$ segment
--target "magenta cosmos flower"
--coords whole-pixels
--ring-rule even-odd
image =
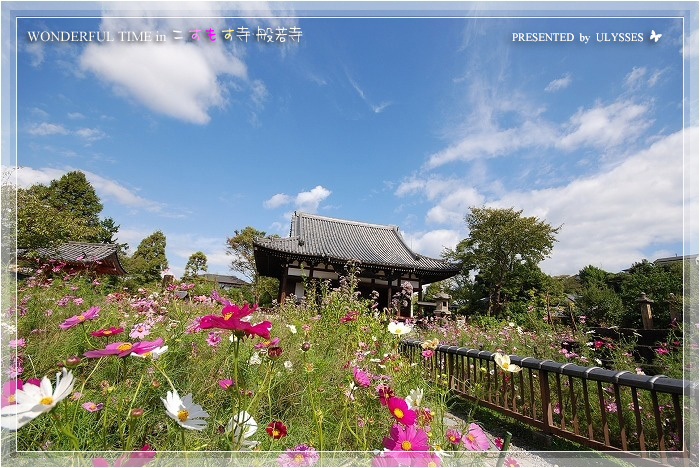
[[[258,343],[254,345],[255,350],[256,349],[260,349],[273,347],[277,345],[279,343],[280,339],[279,337],[275,337],[275,338],[261,342]]]
[[[111,327],[107,329],[101,329],[97,331],[89,333],[93,336],[96,337],[106,337],[118,335],[124,331],[124,328],[118,327],[120,328]]]
[[[466,449],[476,451],[488,450],[490,446],[489,442],[487,437],[479,425],[471,423],[466,434],[463,434],[462,441]]]
[[[445,435],[449,443],[453,445],[458,445],[461,441],[462,435],[459,430],[453,429],[448,429],[445,433]]]
[[[393,417],[399,422],[407,426],[414,424],[416,417],[416,413],[408,408],[408,404],[402,399],[393,397],[388,400],[388,408]]]
[[[138,451],[136,451],[129,454],[124,454],[115,460],[114,464],[110,465],[106,459],[102,458],[93,458],[92,462],[94,467],[108,467],[112,466],[117,467],[141,467],[149,463],[155,456],[155,452],[150,450],[149,445],[145,445]]]
[[[355,384],[361,387],[365,388],[370,386],[371,380],[370,375],[361,369],[356,367],[355,367],[353,371],[353,377]]]
[[[384,437],[383,442],[384,447],[393,451],[426,451],[429,449],[428,442],[428,437],[425,431],[412,425],[403,428],[399,425],[394,425],[391,429],[388,437]]]
[[[105,349],[101,350],[95,350],[84,353],[84,356],[90,358],[98,358],[104,356],[116,355],[119,357],[124,357],[129,355],[132,353],[142,355],[159,347],[163,344],[162,338],[159,338],[154,341],[147,341],[139,342],[134,344],[126,342],[117,342],[107,345]]]
[[[92,320],[98,317],[100,309],[99,307],[92,307],[82,314],[71,317],[58,326],[65,330],[73,327],[87,320]]]
[[[388,406],[388,402],[394,395],[393,389],[388,386],[389,385],[381,384],[376,388],[381,405]]]
[[[278,462],[280,466],[294,467],[307,466],[313,466],[319,459],[319,455],[314,448],[307,445],[299,445],[291,449],[289,449],[278,457]]]
[[[102,403],[96,404],[93,402],[87,402],[81,405],[86,411],[91,412],[91,413],[100,411],[104,406],[104,404]]]
[[[255,325],[240,319],[249,315],[257,309],[257,305],[251,308],[246,304],[242,307],[231,304],[225,306],[222,310],[222,316],[209,315],[202,317],[199,322],[199,329],[206,329],[217,328],[230,330],[239,337],[246,336],[250,337],[259,336],[267,340],[270,339],[270,331],[272,324],[268,320]]]

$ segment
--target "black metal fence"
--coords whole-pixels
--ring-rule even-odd
[[[428,360],[423,356],[420,341],[406,340],[401,342],[401,352],[413,362],[422,363],[427,373],[435,379],[445,379],[454,392],[483,406],[515,418],[542,431],[600,450],[640,451],[643,456],[650,451],[659,452],[662,462],[666,461],[667,451],[673,451],[687,459],[688,448],[684,445],[684,414],[697,420],[697,415],[690,416],[684,406],[685,399],[697,396],[698,383],[668,378],[662,375],[648,376],[626,371],[617,372],[596,367],[581,367],[574,364],[510,356],[510,362],[520,367],[521,371],[513,373],[501,369],[495,362],[495,353],[462,347],[439,345]]]

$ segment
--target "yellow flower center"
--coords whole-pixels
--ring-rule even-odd
[[[411,450],[412,446],[411,442],[409,441],[403,441],[401,444],[401,448],[406,451]]]
[[[231,318],[232,317],[232,313],[228,313],[223,316],[224,320],[227,320]]]
[[[53,398],[49,396],[42,398],[39,403],[42,405],[51,405],[53,402]]]
[[[304,457],[300,454],[296,454],[298,455],[295,455],[294,459],[297,464],[301,464],[304,460]]]
[[[402,419],[404,416],[404,414],[402,410],[398,408],[395,408],[393,412],[396,418],[398,419]]]
[[[177,416],[180,422],[185,422],[188,418],[189,414],[187,410],[179,410]]]
[[[149,351],[149,352],[144,353],[143,356],[146,357],[150,357],[152,356],[152,352]]]
[[[89,405],[89,409],[92,410],[96,410],[97,406],[93,403],[94,404]]]
[[[84,321],[85,319],[86,318],[82,315],[78,315],[80,316],[77,316],[77,320],[80,322]]]
[[[467,437],[470,442],[474,442],[475,441],[475,437],[473,435],[469,434],[468,433]]]
[[[106,330],[102,333],[105,335],[111,335],[112,333],[112,331],[110,330]]]
[[[437,467],[437,466],[436,462],[432,461],[429,461],[427,464],[428,467]]]
[[[121,352],[130,350],[132,347],[133,346],[129,343],[123,343],[117,347],[117,351],[118,350]]]
[[[504,370],[508,370],[509,368],[509,364],[505,362],[501,364],[501,366]]]
[[[457,439],[456,436],[452,435],[450,435],[449,438],[450,442],[454,443]]]
[[[16,399],[14,394],[10,395],[9,395],[8,399],[8,403],[12,404],[16,403]]]

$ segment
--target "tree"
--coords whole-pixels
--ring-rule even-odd
[[[161,231],[157,231],[142,240],[134,254],[128,259],[126,268],[129,273],[143,284],[150,283],[160,280],[162,271],[168,268],[168,263],[165,252],[166,246],[166,237]]]
[[[671,293],[678,297],[683,297],[683,263],[679,262],[668,266],[659,266],[644,259],[642,262],[636,263],[629,269],[627,274],[622,275],[620,297],[625,308],[625,312],[622,322],[617,325],[624,326],[637,327],[641,325],[641,317],[639,305],[636,301],[644,291],[648,298],[654,301],[652,305],[653,311],[654,325],[661,328],[667,327],[670,322],[670,314],[667,302]]]
[[[82,172],[78,171],[73,171],[65,174],[60,179],[51,181],[47,191],[47,199],[53,207],[59,210],[67,212],[77,218],[83,219],[86,224],[91,227],[97,227],[100,223],[99,215],[103,208],[99,198],[94,189]]]
[[[484,283],[489,296],[489,314],[500,315],[508,298],[503,293],[504,288],[517,279],[522,271],[535,269],[538,263],[549,255],[556,240],[555,235],[560,230],[535,217],[522,217],[522,211],[517,211],[513,208],[502,209],[470,207],[470,212],[465,218],[469,231],[469,237],[461,241],[454,250],[446,250],[446,256],[454,260],[461,261],[463,266],[462,273],[468,275],[475,270]]]
[[[227,254],[233,256],[231,264],[231,269],[241,273],[251,280],[254,298],[256,303],[259,303],[264,292],[271,297],[275,297],[275,290],[278,286],[278,281],[271,278],[262,278],[258,273],[255,264],[253,240],[257,237],[266,237],[266,232],[257,230],[250,226],[248,226],[242,230],[235,230],[233,237],[227,239]]]
[[[201,271],[203,273],[207,271],[207,257],[203,252],[199,251],[190,256],[184,270],[184,273],[182,278],[183,280],[188,279],[188,280],[193,279],[198,276]]]

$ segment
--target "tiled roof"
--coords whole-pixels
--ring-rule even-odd
[[[95,262],[100,262],[102,265],[97,268],[98,272],[103,272],[111,274],[122,274],[126,273],[119,261],[117,251],[117,244],[90,243],[84,242],[67,242],[67,243],[52,247],[44,247],[31,250],[27,249],[18,249],[17,254],[19,258],[24,258],[27,254],[31,253],[33,257],[58,261],[66,262],[70,264],[89,265]]]
[[[459,272],[460,266],[442,260],[420,255],[412,251],[404,242],[396,226],[391,226],[356,222],[302,213],[295,213],[292,218],[289,238],[259,238],[254,241],[254,246],[285,254],[319,258],[337,262],[355,260],[365,265],[412,270],[439,272]]]
[[[219,283],[229,284],[243,286],[248,284],[247,282],[235,276],[228,275],[224,275],[212,274],[207,273],[199,276],[211,281],[215,281]]]

